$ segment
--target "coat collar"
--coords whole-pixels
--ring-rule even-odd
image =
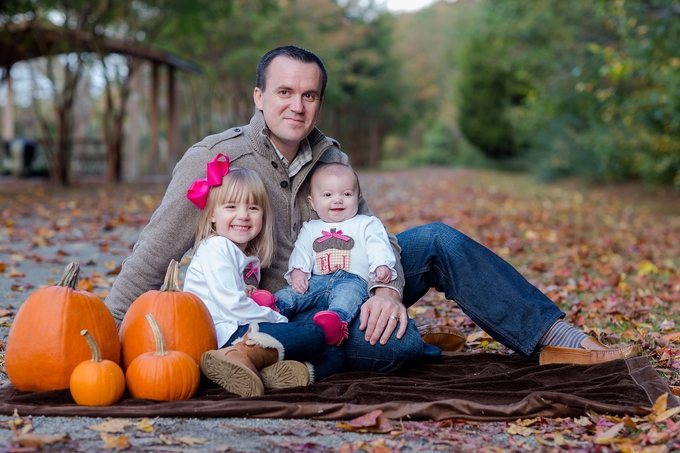
[[[250,121],[251,130],[250,139],[255,150],[260,154],[269,158],[273,156],[279,158],[272,146],[268,133],[268,128],[265,122],[263,113],[259,110],[255,108],[255,112]],[[307,137],[315,157],[320,150],[324,150],[333,145],[340,147],[337,142],[327,137],[315,126]],[[324,141],[329,142],[324,144]]]

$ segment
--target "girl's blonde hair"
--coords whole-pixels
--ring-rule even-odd
[[[235,167],[230,167],[227,175],[224,175],[221,186],[211,186],[205,208],[200,212],[197,225],[194,247],[195,250],[202,241],[210,237],[218,235],[214,222],[210,222],[214,211],[218,206],[229,202],[253,204],[260,206],[263,212],[262,230],[256,237],[249,242],[246,248],[246,255],[257,256],[260,260],[262,267],[266,267],[271,264],[274,252],[273,237],[273,223],[271,202],[263,181],[253,170]]]

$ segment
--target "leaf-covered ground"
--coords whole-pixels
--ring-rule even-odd
[[[440,221],[457,228],[504,257],[568,313],[568,320],[607,343],[626,341],[639,343],[674,393],[680,394],[680,334],[675,327],[680,321],[680,194],[637,186],[590,188],[573,181],[546,186],[521,176],[459,169],[425,169],[408,171],[360,173],[362,188],[373,210],[393,233],[427,222]],[[34,288],[54,283],[70,256],[86,249],[91,257],[81,271],[81,287],[104,298],[124,257],[128,255],[140,229],[144,226],[163,195],[165,184],[105,186],[88,183],[71,189],[52,189],[40,182],[0,179],[0,299],[0,331],[4,338],[18,306]],[[374,438],[344,443],[340,451],[388,452],[393,451],[542,451],[546,450],[652,452],[680,451],[680,418],[660,400],[649,417],[638,419],[587,414],[578,419],[538,419],[491,423],[466,422],[455,420],[433,423],[384,423],[377,414],[368,414],[366,419],[336,426],[309,422],[310,435],[328,435],[325,430],[372,431]],[[458,308],[434,291],[410,310],[417,323],[433,322],[457,326],[468,335],[467,352],[510,352],[480,331]],[[279,445],[280,451],[326,451],[310,437],[309,444]],[[27,423],[18,418],[0,424],[8,429]],[[101,437],[105,444],[117,449],[115,439]],[[46,271],[36,275],[36,267]]]

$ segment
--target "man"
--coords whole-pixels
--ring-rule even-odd
[[[125,262],[105,302],[119,324],[129,306],[142,292],[160,287],[170,259],[179,260],[192,245],[198,209],[184,197],[193,180],[205,177],[205,165],[218,153],[228,154],[232,165],[254,169],[264,179],[275,208],[275,232],[276,255],[271,268],[263,270],[261,287],[274,292],[286,285],[283,276],[287,269],[287,261],[302,223],[315,217],[306,199],[311,171],[317,162],[349,162],[337,142],[325,136],[315,127],[321,108],[328,74],[316,54],[294,46],[286,46],[269,51],[258,64],[254,100],[256,111],[249,124],[208,137],[190,148],[175,168],[171,182],[161,204],[140,236],[131,256]],[[397,257],[397,278],[389,284],[373,284],[369,291],[371,297],[362,305],[360,317],[349,326],[350,337],[342,344],[352,369],[390,372],[423,355],[422,343],[406,309],[433,287],[458,303],[466,314],[496,340],[527,357],[532,357],[540,350],[542,363],[566,362],[595,363],[639,354],[639,348],[631,345],[610,349],[560,320],[564,315],[557,306],[501,258],[461,233],[443,224],[435,223],[410,229],[390,238]],[[371,215],[363,198],[358,213]]]

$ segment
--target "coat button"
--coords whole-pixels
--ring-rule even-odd
[[[240,128],[235,128],[234,131],[236,132],[240,132]]]
[[[287,188],[288,186],[288,182],[286,181],[282,181],[280,184],[281,187],[283,188]]]
[[[278,166],[277,162],[273,161],[271,163],[273,167],[274,168],[278,168]]]

